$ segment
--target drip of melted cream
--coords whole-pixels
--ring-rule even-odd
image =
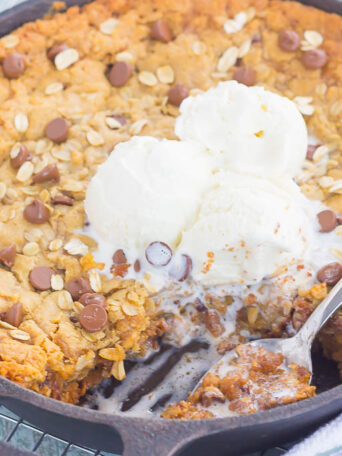
[[[104,397],[103,388],[99,387],[92,399],[92,404],[96,404],[99,410],[110,413],[122,413],[138,416],[159,416],[163,407],[157,407],[152,413],[151,408],[166,395],[171,395],[165,405],[176,402],[185,398],[204,373],[220,359],[217,349],[218,343],[234,332],[237,311],[242,307],[243,299],[250,293],[256,296],[258,302],[267,302],[278,297],[292,299],[298,288],[309,288],[315,283],[318,270],[329,263],[338,261],[332,253],[333,249],[342,249],[342,238],[334,232],[320,234],[318,223],[315,219],[315,214],[326,208],[319,201],[308,201],[307,209],[311,214],[314,225],[314,235],[302,259],[294,261],[281,271],[271,277],[265,277],[260,283],[248,286],[241,284],[218,286],[204,286],[190,277],[183,282],[173,282],[168,275],[173,263],[161,268],[154,268],[136,249],[124,250],[130,267],[125,278],[141,281],[151,293],[160,312],[174,314],[176,323],[171,334],[167,336],[167,343],[182,348],[192,340],[199,339],[207,342],[210,348],[194,353],[185,353],[180,360],[170,371],[162,383],[127,411],[121,412],[122,405],[133,390],[143,384],[146,379],[159,369],[161,365],[168,362],[170,351],[163,353],[147,366],[144,362],[155,353],[151,352],[129,372],[128,378],[120,384],[109,398]],[[194,302],[204,302],[207,295],[218,298],[232,297],[233,301],[227,308],[225,315],[220,318],[224,326],[224,333],[216,339],[202,325],[195,325],[191,319],[192,315],[197,312]],[[111,243],[106,242],[99,236],[91,225],[87,225],[81,233],[96,240],[98,247],[93,254],[95,261],[106,264],[103,273],[111,277],[112,258],[115,248]],[[227,403],[222,404],[216,403],[209,409],[217,416],[226,416],[236,414],[228,409]],[[133,266],[136,259],[140,260],[141,272],[135,272]],[[309,136],[309,144],[317,144],[316,138]],[[248,331],[244,331],[242,335],[249,337]],[[324,165],[326,158],[325,156],[320,164]]]
[[[171,395],[167,403],[174,403],[185,398],[199,379],[220,357],[216,350],[218,343],[234,332],[237,311],[242,307],[243,299],[250,293],[254,294],[259,302],[269,301],[279,296],[291,299],[298,288],[310,288],[316,281],[317,271],[326,264],[337,260],[331,252],[332,248],[341,248],[342,244],[341,238],[334,233],[321,233],[316,231],[314,240],[302,261],[291,265],[284,271],[273,277],[266,278],[259,284],[249,286],[243,285],[233,285],[205,287],[190,278],[183,282],[172,282],[168,275],[169,266],[156,270],[144,258],[139,258],[142,264],[142,272],[136,273],[131,266],[125,278],[142,281],[155,294],[154,299],[160,311],[174,314],[176,323],[171,334],[167,336],[167,342],[177,347],[184,346],[194,339],[206,340],[210,346],[208,350],[201,349],[199,353],[186,353],[168,374],[162,383],[149,394],[143,396],[141,400],[127,411],[121,412],[122,404],[133,390],[144,383],[145,379],[159,369],[161,365],[167,361],[169,353],[164,353],[158,357],[157,361],[147,365],[138,362],[128,376],[109,398],[105,398],[100,388],[92,399],[101,411],[112,413],[122,413],[138,416],[159,416],[162,408],[156,408],[153,413],[150,408],[167,395]],[[216,339],[202,325],[194,325],[190,317],[197,311],[192,303],[199,301],[204,302],[207,295],[219,298],[231,296],[234,301],[227,308],[225,315],[221,316],[221,321],[224,326],[224,333]],[[104,273],[111,277],[110,269],[112,262],[113,249],[111,245],[102,241],[91,226],[87,226],[82,233],[98,241],[98,248],[93,254],[96,261],[105,264]],[[228,408],[227,404],[215,404],[209,409],[217,416],[235,415]],[[125,252],[130,265],[135,263],[136,252]],[[322,210],[321,203],[311,202],[314,211]],[[181,313],[180,309],[185,307],[186,311]],[[243,335],[249,337],[246,330]],[[153,355],[152,351],[147,357]]]

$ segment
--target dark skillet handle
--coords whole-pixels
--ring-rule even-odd
[[[199,421],[195,422],[161,419],[163,420],[140,418],[132,419],[127,422],[127,426],[115,423],[114,427],[120,434],[123,444],[123,456],[174,456],[179,454],[189,444],[207,433],[203,426],[198,426]]]
[[[89,448],[94,448],[104,451],[125,456],[173,456],[177,454],[192,442],[216,431],[214,420],[206,420],[205,424],[202,420],[185,421],[129,416],[122,413],[114,415],[68,404],[48,398],[22,387],[0,376],[0,403],[21,417],[45,432],[66,441]],[[2,454],[0,445],[0,456]]]

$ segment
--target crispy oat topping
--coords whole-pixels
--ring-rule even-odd
[[[0,148],[2,171],[0,221],[0,311],[5,313],[0,321],[0,374],[45,395],[76,404],[86,389],[110,374],[121,380],[125,377],[124,359],[131,354],[144,354],[155,336],[161,332],[149,292],[141,283],[124,280],[126,262],[117,264],[116,277],[104,278],[92,256],[97,242],[75,235],[85,222],[83,203],[88,181],[117,143],[139,134],[173,138],[174,123],[180,103],[190,94],[215,86],[219,80],[236,79],[248,85],[258,84],[296,101],[319,145],[309,147],[307,159],[309,164],[299,182],[304,193],[329,205],[339,222],[342,211],[341,130],[341,18],[294,2],[260,0],[220,2],[172,2],[159,0],[155,2],[97,0],[82,8],[73,7],[64,13],[25,25],[0,40],[2,75],[0,79]],[[314,288],[299,291],[297,298],[279,296],[278,300],[265,303],[250,299],[238,313],[237,331],[244,329],[259,335],[288,335],[293,328],[298,329],[334,283],[341,277],[341,258],[337,263],[323,265]],[[326,354],[341,363],[342,313],[338,312],[322,332],[320,338]],[[210,299],[194,318],[216,338],[222,331],[223,303]],[[184,402],[175,413],[180,418],[205,418],[213,415]],[[170,272],[182,280],[189,272],[190,260],[184,257],[178,269]],[[204,404],[222,399],[215,386],[202,397]],[[153,264],[164,263],[171,253],[162,253],[149,257]],[[101,357],[111,363],[107,369],[96,364]],[[134,259],[134,271],[141,271],[140,259]],[[229,347],[230,341],[223,341],[220,348]],[[337,229],[335,221],[328,226]]]
[[[213,412],[214,417],[216,409],[210,407],[221,404],[233,413],[244,414],[254,413],[261,410],[266,410],[282,404],[287,404],[315,395],[315,387],[309,385],[310,373],[304,368],[292,363],[287,369],[283,365],[284,357],[279,353],[268,352],[264,349],[246,345],[240,345],[236,348],[239,358],[231,362],[231,369],[223,375],[209,372],[203,379],[200,385],[194,393],[190,395],[187,401],[169,406],[163,413],[164,418],[189,418],[188,413],[194,406],[200,413]]]

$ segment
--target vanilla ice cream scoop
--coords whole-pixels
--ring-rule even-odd
[[[118,144],[109,157],[99,168],[89,184],[86,196],[85,207],[91,226],[97,237],[100,251],[107,255],[105,262],[108,271],[113,263],[112,256],[116,249],[122,249],[130,268],[126,277],[132,278],[150,276],[162,287],[170,280],[183,281],[190,276],[205,286],[232,284],[254,284],[281,268],[303,259],[314,232],[315,218],[308,209],[307,201],[292,178],[300,169],[307,150],[307,133],[304,121],[296,106],[289,100],[259,87],[247,87],[231,80],[195,97],[190,97],[181,104],[181,114],[176,123],[176,132],[181,141],[161,140],[151,137],[133,137],[127,142]],[[137,277],[133,265],[137,258],[140,265]]]
[[[213,164],[210,157],[201,146],[183,141],[160,140],[150,137],[134,137],[130,140],[117,145],[107,160],[99,168],[89,185],[86,196],[85,208],[91,224],[102,239],[111,244],[113,248],[138,249],[143,252],[147,245],[154,241],[163,241],[173,249],[179,240],[183,230],[187,229],[194,221],[205,193],[212,185],[212,174]]]
[[[302,116],[293,102],[286,98],[265,90],[261,87],[248,87],[235,81],[227,81],[220,84],[204,93],[186,98],[180,106],[180,115],[176,121],[175,131],[177,136],[183,140],[192,140],[203,146],[219,160],[219,165],[235,171],[267,177],[286,174],[293,177],[299,172],[306,155],[307,145],[307,132],[305,123]]]
[[[296,184],[288,178],[278,178],[276,182],[253,176],[226,171],[216,174],[216,187],[205,195],[197,220],[183,235],[179,250],[191,256],[193,263],[192,277],[206,285],[215,285],[240,283],[251,284],[258,282],[268,275],[273,273],[279,268],[303,257],[313,232],[312,229],[313,223],[305,209],[306,201]]]

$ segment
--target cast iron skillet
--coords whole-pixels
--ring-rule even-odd
[[[200,456],[209,454],[235,456],[273,446],[281,442],[293,440],[318,426],[342,411],[342,385],[334,387],[311,399],[252,415],[207,420],[189,421],[182,422],[174,420],[153,419],[107,414],[93,410],[67,404],[45,397],[20,387],[14,383],[0,377],[0,402],[17,414],[47,432],[72,442],[89,447],[130,456],[189,456],[193,455]],[[4,35],[24,23],[41,17],[49,11],[53,0],[31,0],[0,15],[0,35]],[[302,0],[302,2],[331,12],[342,14],[342,4],[336,0]],[[26,451],[20,451],[7,444],[0,443],[0,454],[6,456],[23,456],[33,454]],[[65,0],[68,6],[84,4],[87,0]],[[329,377],[322,382],[333,384]],[[323,360],[319,363],[328,363]]]

